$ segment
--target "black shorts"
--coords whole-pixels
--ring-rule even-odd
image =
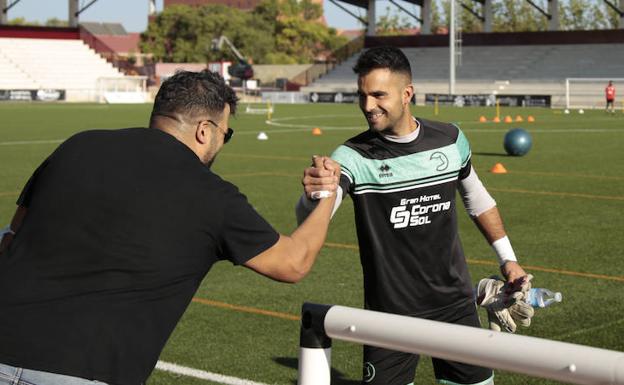
[[[394,351],[365,345],[363,359],[363,376],[362,385],[407,385],[413,383],[419,359],[419,355]],[[491,369],[436,358],[432,358],[436,380],[446,384],[477,384],[484,383],[494,375]],[[456,317],[444,320],[445,322],[468,326],[481,327],[475,305],[456,313]]]

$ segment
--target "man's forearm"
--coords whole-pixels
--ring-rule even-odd
[[[506,236],[506,234],[502,220],[499,211],[496,206],[495,206],[475,217],[474,216],[474,221],[477,226],[488,242],[491,244],[500,239]]]
[[[495,206],[474,218],[475,223],[488,242],[494,250],[502,267],[507,262],[517,262],[515,254],[505,231],[501,216],[496,206]]]
[[[335,203],[338,198],[335,193],[332,197],[319,200],[315,208],[292,234],[291,237],[297,244],[304,245],[305,252],[303,256],[302,264],[305,270],[309,270],[313,264],[316,257],[323,245],[325,241],[329,225],[330,219],[334,209]]]
[[[295,211],[298,225],[302,224],[308,216],[315,208],[319,201],[317,200],[312,200],[308,198],[304,192],[297,203],[295,207]],[[336,197],[333,208],[331,214],[332,218],[335,213],[339,207],[342,201],[343,195],[342,188],[338,187],[335,193]]]

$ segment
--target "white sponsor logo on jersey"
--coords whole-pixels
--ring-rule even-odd
[[[430,214],[449,210],[451,206],[451,201],[439,202],[435,202],[441,199],[438,193],[433,195],[423,195],[417,198],[401,199],[400,204],[392,208],[390,216],[390,221],[395,229],[425,225],[431,223]]]

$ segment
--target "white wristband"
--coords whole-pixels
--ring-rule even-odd
[[[4,228],[0,229],[0,236],[5,236],[3,235],[7,234],[15,235],[15,232],[11,229],[10,225],[6,225]]]
[[[504,265],[508,261],[518,262],[514,252],[509,239],[506,235],[505,237],[499,239],[493,242],[491,245],[497,256],[499,261],[500,266]]]

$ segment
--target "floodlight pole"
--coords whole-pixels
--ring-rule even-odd
[[[374,0],[368,0],[367,19],[367,29],[366,36],[375,36],[376,34],[376,1]]]
[[[79,15],[99,0],[92,0],[81,8],[80,3],[79,5],[79,0],[69,0],[69,17],[68,21],[70,27],[78,27],[79,19]]]
[[[0,25],[4,25],[7,24],[8,20],[8,13],[7,0],[0,0],[0,12],[1,10],[0,17]]]
[[[450,55],[449,72],[449,94],[454,96],[455,92],[455,0],[450,0],[450,8],[449,35],[449,51]]]
[[[15,0],[11,3],[7,5],[7,0],[0,0],[0,10],[2,11],[0,15],[0,25],[4,25],[8,23],[8,11],[14,6],[22,0]]]
[[[421,34],[426,35],[431,34],[431,6],[432,0],[423,0],[421,8]]]

